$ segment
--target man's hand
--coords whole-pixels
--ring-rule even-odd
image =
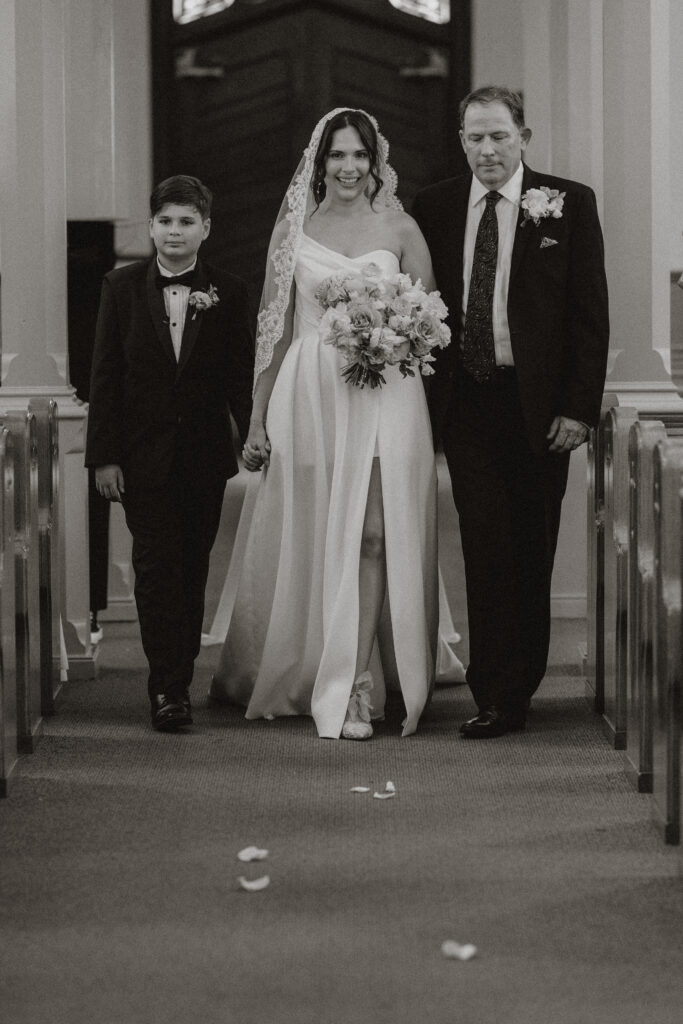
[[[111,501],[121,502],[121,495],[125,492],[124,479],[122,471],[120,466],[115,464],[110,464],[99,467],[95,469],[95,480],[97,491],[105,498]]]
[[[550,442],[549,451],[556,452],[569,452],[577,448],[586,441],[588,434],[588,429],[584,423],[563,416],[556,416],[552,422],[547,438]]]

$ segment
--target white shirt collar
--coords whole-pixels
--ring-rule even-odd
[[[164,277],[170,277],[177,276],[176,272],[166,269],[160,262],[157,255],[157,264],[160,275]],[[181,273],[185,273],[195,269],[197,262],[197,256],[194,261],[189,267],[185,268]]]
[[[519,205],[521,199],[522,185],[524,166],[521,160],[518,168],[507,182],[498,190],[501,195],[516,205]],[[484,185],[473,175],[470,193],[470,198],[469,203],[470,207],[475,207],[490,190]]]

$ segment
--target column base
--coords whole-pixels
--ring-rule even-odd
[[[98,674],[98,669],[97,662],[99,654],[99,647],[92,645],[89,653],[77,654],[69,653],[69,659],[68,678],[69,682],[77,681],[91,680],[97,678]]]

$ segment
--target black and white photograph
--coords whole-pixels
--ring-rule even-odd
[[[679,1024],[683,1010],[683,131],[683,5],[677,0],[0,0],[0,1018],[11,1024]]]

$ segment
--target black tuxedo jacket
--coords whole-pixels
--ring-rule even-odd
[[[529,443],[536,455],[547,451],[546,434],[555,415],[565,415],[593,427],[598,420],[606,370],[609,333],[608,305],[603,242],[593,190],[579,183],[536,172],[524,165],[522,192],[543,185],[566,192],[561,218],[542,218],[538,225],[525,220],[520,209],[512,253],[507,312],[522,409]],[[463,250],[471,174],[434,184],[418,193],[412,210],[429,246],[437,284],[450,311],[451,345],[437,353],[434,376],[430,377],[429,405],[435,444],[439,443],[458,371],[458,345],[463,295]]]
[[[90,390],[86,460],[87,466],[121,465],[127,492],[164,487],[174,469],[179,467],[182,478],[175,483],[217,483],[237,473],[230,418],[232,412],[243,440],[247,436],[251,407],[253,368],[253,337],[249,319],[247,289],[243,280],[198,260],[193,290],[205,290],[213,284],[219,296],[218,304],[193,316],[193,306],[188,306],[179,360],[175,358],[162,291],[154,285],[157,269],[155,258],[112,271],[104,277],[96,332]]]

